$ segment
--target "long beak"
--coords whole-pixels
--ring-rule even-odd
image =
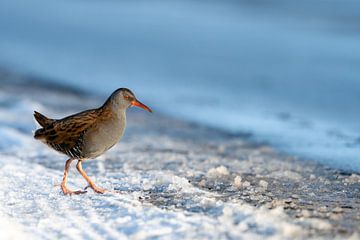
[[[137,100],[135,100],[131,102],[132,107],[133,106],[136,106],[144,109],[145,110],[150,111],[148,112],[152,112],[152,110],[148,107],[139,101]]]

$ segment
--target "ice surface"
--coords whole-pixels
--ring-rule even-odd
[[[62,82],[105,95],[119,87],[130,87],[156,109],[171,115],[234,132],[249,132],[255,140],[268,141],[279,149],[304,156],[338,168],[360,171],[359,124],[358,98],[360,89],[359,78],[360,47],[358,25],[360,6],[358,1],[310,1],[272,1],[267,3],[260,1],[225,1],[208,3],[195,1],[143,1],[139,2],[123,1],[58,1],[34,0],[30,3],[20,0],[0,1],[0,62],[4,65],[46,77],[55,82]]]
[[[195,239],[199,237],[211,239],[249,237],[262,238],[274,235],[290,238],[302,236],[301,227],[287,222],[285,214],[276,210],[269,211],[261,210],[256,210],[252,207],[236,203],[226,203],[216,200],[216,196],[208,192],[197,189],[188,184],[187,180],[175,176],[171,174],[165,175],[158,171],[148,174],[135,172],[118,175],[112,174],[110,178],[98,179],[99,184],[108,188],[119,185],[119,180],[130,186],[122,192],[97,195],[91,192],[85,195],[68,197],[60,194],[59,187],[52,185],[61,178],[62,170],[50,170],[38,164],[27,164],[12,157],[1,156],[1,182],[0,186],[2,190],[1,201],[1,212],[5,213],[22,225],[22,230],[16,230],[16,234],[21,235],[31,231],[35,238],[106,239],[119,239],[129,237],[139,239],[158,237]],[[168,203],[168,208],[164,209],[153,205],[146,194],[146,188],[142,188],[141,178],[148,179],[152,183],[148,191],[159,191],[176,196],[175,202]],[[71,172],[71,182],[82,183],[81,179]],[[173,201],[170,196],[162,201]],[[276,225],[272,222],[274,218],[278,219]],[[77,188],[82,187],[80,183]]]
[[[18,85],[7,82],[0,91],[0,187],[0,228],[3,239],[200,239],[300,239],[309,237],[326,238],[337,236],[342,238],[355,237],[359,229],[359,187],[359,178],[358,174],[346,175],[310,163],[306,165],[301,161],[274,153],[270,147],[252,145],[237,137],[229,137],[226,133],[197,126],[156,114],[151,115],[129,109],[128,127],[123,141],[100,159],[85,161],[84,168],[97,184],[112,191],[101,196],[89,190],[86,194],[71,197],[62,195],[59,187],[66,157],[55,152],[31,137],[35,126],[31,112],[38,109],[50,116],[61,116],[90,107],[98,106],[101,102],[99,98],[78,93],[69,94],[70,90],[62,92],[46,86],[30,85],[25,82]],[[69,188],[82,189],[87,185],[72,165],[69,178]],[[28,89],[25,93],[15,94],[24,88]],[[64,109],[67,104],[73,108]],[[52,98],[44,98],[48,94]]]

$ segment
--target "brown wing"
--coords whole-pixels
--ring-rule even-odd
[[[74,158],[82,158],[83,142],[83,137],[85,132],[96,123],[99,115],[99,109],[92,109],[94,110],[89,110],[67,117],[63,119],[57,120],[41,129],[37,130],[34,137],[37,139],[41,140],[50,146],[54,149],[67,155]]]

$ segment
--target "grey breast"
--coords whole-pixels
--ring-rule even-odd
[[[97,127],[93,128],[86,132],[84,138],[86,139],[86,143],[84,147],[84,155],[88,158],[95,158],[99,156],[115,145],[122,137],[124,133],[126,124],[126,118],[125,114],[118,114],[111,118],[101,122],[97,123]]]

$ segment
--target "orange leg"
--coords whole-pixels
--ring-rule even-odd
[[[79,172],[84,178],[92,189],[97,193],[103,193],[107,190],[97,187],[90,178],[89,178],[85,172],[82,167],[82,162],[83,161],[79,160],[76,166],[76,167]]]
[[[86,191],[80,191],[82,190],[74,191],[73,191],[67,188],[67,181],[68,173],[71,163],[74,160],[70,158],[70,159],[67,160],[65,166],[63,180],[61,184],[61,188],[64,194],[64,195],[79,194],[86,193]]]

